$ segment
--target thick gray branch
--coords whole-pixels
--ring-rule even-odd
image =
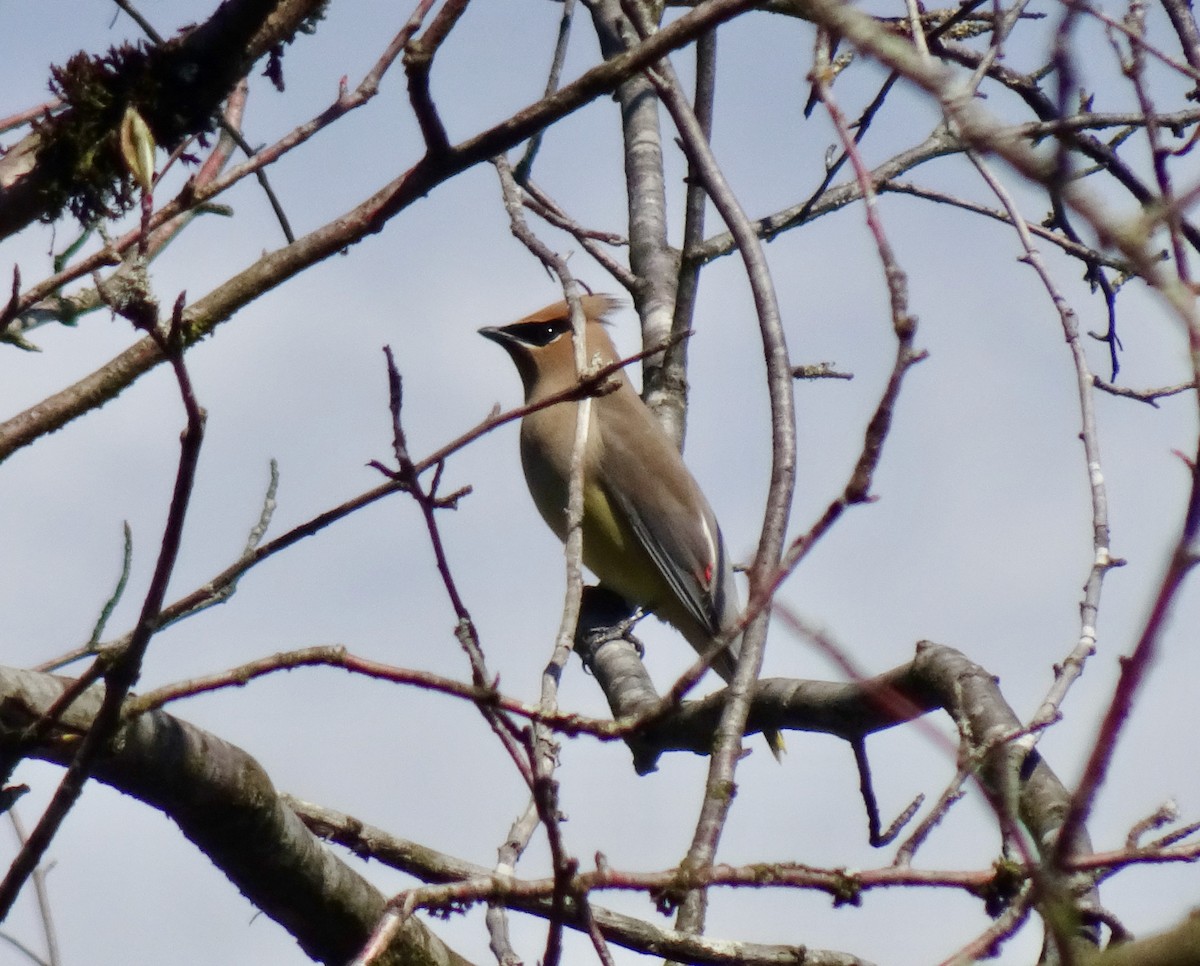
[[[93,777],[164,812],[177,824],[186,837],[211,859],[252,903],[284,927],[312,959],[329,964],[345,963],[356,954],[385,910],[385,898],[316,839],[279,796],[263,768],[245,752],[219,738],[163,712],[151,712],[121,727],[108,754],[93,769]],[[0,668],[0,751],[11,751],[24,730],[61,695],[68,680],[40,673]],[[89,728],[103,697],[99,687],[86,691],[62,717],[58,728],[45,745],[25,750],[29,756],[60,763],[70,761],[74,738]],[[470,966],[415,919],[408,920],[385,962],[392,966],[411,963]]]
[[[976,773],[994,803],[1012,803],[1015,814],[1044,855],[1052,850],[1070,802],[1070,793],[1036,750],[1027,754],[1009,739],[1021,735],[1021,722],[1004,698],[994,676],[953,648],[921,641],[913,661],[863,682],[841,683],[787,679],[763,679],[757,683],[747,724],[748,733],[770,728],[827,733],[852,741],[940,709],[947,711],[958,726],[966,750],[976,758]],[[666,750],[685,750],[707,755],[727,697],[725,689],[700,700],[683,702],[628,739],[639,771],[652,771],[657,755]],[[585,641],[577,645],[607,697],[616,718],[636,718],[657,705],[657,695],[631,645],[619,639],[590,649]],[[1090,925],[1097,900],[1086,876],[1067,884],[1074,893],[1075,910],[1086,927],[1080,941],[1090,947],[1095,937]],[[1093,850],[1085,831],[1073,840],[1068,854],[1084,857]]]

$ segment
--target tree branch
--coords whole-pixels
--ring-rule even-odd
[[[162,712],[152,712],[121,724],[109,753],[94,764],[93,777],[166,813],[182,831],[254,904],[291,933],[308,955],[325,964],[343,964],[360,947],[384,908],[384,899],[376,889],[322,846],[284,803],[261,766],[245,752],[213,735]],[[0,668],[0,748],[12,749],[15,729],[26,728],[54,703],[69,682],[49,675]],[[53,735],[33,752],[39,757],[65,765],[71,759],[78,736],[92,728],[103,701],[101,689],[90,688],[64,713]],[[404,928],[388,961],[391,966],[427,961],[452,966],[470,966],[415,920]]]

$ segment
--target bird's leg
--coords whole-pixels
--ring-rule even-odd
[[[632,633],[633,629],[648,613],[639,606],[627,617],[607,629],[597,628],[595,633],[607,632],[604,638],[596,641],[597,645],[612,640],[624,640],[632,644],[636,651],[639,659],[644,658],[646,650],[640,640]]]
[[[632,632],[633,627],[646,615],[641,607],[632,608],[621,596],[603,586],[588,586],[584,588],[576,637],[576,647],[586,667],[590,667],[592,656],[602,645],[616,641],[625,641],[632,645],[640,659],[644,654],[644,647]]]

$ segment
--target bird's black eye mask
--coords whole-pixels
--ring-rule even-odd
[[[572,327],[569,320],[552,320],[520,323],[504,327],[503,331],[508,333],[521,342],[527,345],[539,347],[547,346],[563,335],[571,332]]]

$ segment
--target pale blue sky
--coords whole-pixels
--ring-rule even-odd
[[[910,285],[927,359],[909,377],[870,505],[851,510],[785,586],[780,600],[829,632],[871,674],[907,661],[920,638],[956,646],[994,673],[1018,715],[1031,715],[1078,635],[1078,599],[1093,553],[1072,365],[1053,309],[1005,227],[891,195],[879,207]],[[519,397],[519,382],[503,353],[474,334],[479,325],[508,321],[559,297],[540,267],[510,236],[493,169],[483,165],[435,191],[374,236],[251,304],[188,356],[209,429],[172,597],[203,582],[237,557],[260,504],[271,457],[282,470],[275,534],[378,482],[366,462],[391,456],[382,344],[392,344],[406,383],[406,425],[414,454],[427,452]],[[173,712],[238,744],[264,764],[280,788],[473,861],[490,864],[526,794],[478,713],[454,700],[309,669],[175,705]],[[80,644],[117,576],[123,519],[135,532],[134,578],[110,630],[123,633],[137,612],[161,533],[183,419],[174,384],[165,369],[6,463],[0,476],[0,529],[8,549],[0,599],[5,661],[28,666]],[[467,677],[417,508],[397,495],[251,572],[233,601],[164,632],[151,646],[142,689],[309,644],[340,643],[367,657]],[[51,892],[67,964],[299,964],[308,960],[155,811],[92,785],[54,843]],[[850,208],[767,247],[795,362],[834,361],[856,379],[796,385],[801,463],[791,532],[803,532],[847,479],[893,354],[882,275],[859,208]],[[1106,579],[1098,653],[1040,747],[1062,778],[1073,783],[1161,572],[1181,511],[1188,474],[1172,450],[1195,450],[1195,402],[1181,395],[1156,410],[1125,400],[1098,400],[1115,553],[1130,562]],[[475,489],[441,524],[455,574],[506,692],[532,699],[558,623],[563,555],[525,495],[512,425],[483,439],[447,464],[445,486]],[[740,262],[728,257],[705,273],[693,341],[687,460],[713,502],[735,557],[749,557],[761,522],[769,443],[756,324]],[[819,111],[802,120],[811,30],[761,14],[721,31],[723,87],[714,142],[734,188],[754,216],[811,192],[833,133]],[[721,858],[870,868],[892,857],[869,849],[849,750],[827,737],[793,736],[782,768],[757,751],[746,763]],[[895,966],[936,962],[988,925],[978,902],[952,894],[892,891],[837,911],[818,895],[714,892],[711,934],[843,949]],[[586,862],[599,849],[614,867],[667,869],[684,854],[701,795],[705,762],[669,755],[656,775],[636,779],[623,746],[566,742],[561,771],[568,847]],[[1130,825],[1175,795],[1187,818],[1200,812],[1200,781],[1194,765],[1197,600],[1186,591],[1090,827],[1098,849],[1118,847]],[[464,138],[538,96],[560,6],[473,4],[435,64],[432,88],[452,138]],[[421,148],[398,69],[373,103],[271,171],[297,232],[315,228],[415,162]],[[251,143],[266,143],[329,104],[344,73],[354,85],[409,10],[383,2],[331,5],[327,22],[287,50],[285,95],[256,80],[244,124]],[[602,98],[566,121],[547,141],[534,177],[582,222],[618,232],[625,221],[614,102]],[[0,0],[5,36],[3,115],[44,98],[47,63],[136,33],[109,3],[78,4],[70,21],[50,20],[40,5]],[[282,239],[257,188],[247,182],[229,195],[237,219],[203,218],[152,267],[164,303],[184,289],[192,300]],[[127,324],[95,312],[75,327],[34,331],[40,355],[4,348],[0,419],[89,372],[134,340]],[[1121,298],[1127,385],[1161,385],[1186,378],[1185,341],[1177,324],[1135,285]],[[919,792],[937,796],[955,763],[913,728],[869,740],[882,807],[889,818]],[[1194,870],[1128,871],[1104,887],[1104,900],[1138,933],[1174,922],[1194,899]],[[996,855],[995,835],[980,805],[961,804],[919,857],[923,867],[984,868]],[[927,106],[900,90],[865,149],[870,160],[919,142],[937,121]],[[777,625],[770,639],[764,675],[829,678],[838,672]],[[663,686],[691,660],[691,650],[667,627],[645,622],[650,673]],[[0,245],[0,274],[17,261],[27,282],[44,274],[51,232],[39,229]],[[1046,253],[1086,329],[1104,328],[1103,302],[1086,291],[1075,266]],[[490,962],[480,915],[433,925],[462,954]],[[603,696],[573,660],[561,692],[562,707],[604,715]],[[208,15],[211,3],[150,1],[141,8],[163,33]],[[59,770],[30,763],[17,776],[34,788],[21,805],[28,823],[52,791]],[[986,199],[962,162],[941,161],[916,178]],[[596,290],[617,290],[571,240],[537,226]],[[852,115],[880,75],[869,66],[845,74],[835,89]],[[541,953],[544,925],[515,918],[513,938],[530,963]],[[595,40],[581,21],[566,74],[573,77],[596,60]],[[1002,963],[1032,962],[1041,938],[1034,927],[1006,947]],[[28,898],[5,929],[36,945],[38,927]],[[599,903],[655,918],[644,897],[604,894]],[[638,348],[633,312],[617,315],[619,345]],[[373,863],[364,871],[386,891],[407,882]],[[537,843],[520,870],[544,874],[546,850]],[[1018,189],[1031,221],[1044,217],[1043,202]],[[1092,367],[1107,376],[1105,347],[1089,345]],[[671,172],[683,169],[667,133]]]

